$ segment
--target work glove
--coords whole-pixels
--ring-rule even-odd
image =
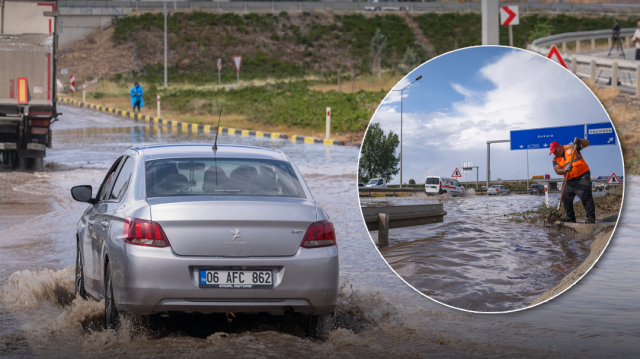
[[[577,145],[578,144],[580,143],[580,139],[579,137],[575,137],[573,143]]]
[[[565,168],[565,172],[568,173],[570,173],[572,169],[572,165],[567,165]]]
[[[581,145],[580,138],[576,137],[575,137],[574,141],[575,147],[577,153],[580,154],[581,149]]]

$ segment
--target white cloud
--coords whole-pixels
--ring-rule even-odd
[[[584,123],[608,121],[606,114],[593,94],[574,76],[561,67],[533,53],[519,50],[507,53],[479,71],[479,76],[494,85],[488,91],[479,91],[464,84],[454,83],[446,84],[465,97],[462,101],[453,103],[450,109],[444,108],[432,113],[403,113],[403,139],[405,155],[405,170],[422,168],[423,176],[426,158],[430,161],[429,172],[438,167],[447,168],[458,166],[464,161],[473,161],[482,163],[486,161],[486,141],[491,140],[509,139],[510,130],[559,126]],[[385,131],[400,132],[400,123],[399,105],[389,106],[394,102],[399,102],[399,91],[394,91],[383,101],[383,105],[376,113],[372,121],[379,122]],[[421,72],[429,73],[428,63],[422,66]],[[403,78],[404,86],[410,82]],[[410,178],[405,172],[405,182]],[[501,145],[503,150],[509,145]],[[440,156],[443,160],[437,163]]]

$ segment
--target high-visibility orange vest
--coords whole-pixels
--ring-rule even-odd
[[[560,156],[554,159],[559,166],[564,169],[568,165],[573,155],[572,169],[567,175],[567,180],[577,177],[583,174],[589,170],[589,168],[582,156],[582,155],[575,151],[575,144],[571,143],[570,145],[565,145],[563,146],[565,150],[564,157]]]

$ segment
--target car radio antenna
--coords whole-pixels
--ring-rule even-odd
[[[213,147],[212,147],[214,154],[214,159],[216,186],[218,186],[218,176],[217,157],[217,149],[218,149],[217,145],[217,141],[218,135],[220,131],[219,128],[221,117],[223,105],[221,103],[219,118],[218,124],[216,128],[216,134]]]
[[[217,144],[218,133],[221,131],[219,131],[219,127],[222,111],[223,106],[221,103],[219,118],[218,124],[216,128],[216,136],[214,142],[213,148],[212,148],[214,152],[218,149]]]

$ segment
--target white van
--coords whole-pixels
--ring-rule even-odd
[[[456,180],[452,178],[445,178],[437,176],[427,176],[425,182],[425,193],[428,195],[436,195],[443,194],[447,193],[453,196],[464,194],[465,188]]]
[[[368,188],[386,188],[387,186],[386,179],[382,178],[372,178],[366,183],[365,187]]]

